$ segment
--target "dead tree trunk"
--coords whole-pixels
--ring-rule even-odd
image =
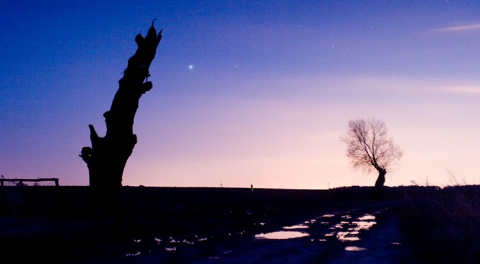
[[[122,179],[123,173],[127,160],[130,156],[137,141],[137,138],[133,131],[134,118],[138,107],[140,97],[152,88],[152,83],[148,81],[150,65],[155,56],[157,47],[162,37],[162,30],[157,34],[152,21],[152,24],[145,38],[140,34],[135,37],[135,41],[138,47],[135,53],[128,61],[128,66],[124,72],[124,76],[119,81],[119,88],[114,97],[110,110],[104,113],[107,131],[105,137],[99,137],[93,125],[89,125],[90,133],[91,147],[84,147],[81,152],[80,157],[86,162],[89,172],[89,184],[91,188],[107,195],[112,191],[121,189],[122,183]]]

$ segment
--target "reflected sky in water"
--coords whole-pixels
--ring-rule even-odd
[[[294,225],[292,226],[286,226],[282,228],[288,230],[297,229],[306,229],[310,228],[306,225]]]
[[[366,248],[354,246],[347,246],[346,248],[345,246],[345,251],[362,251],[367,250]]]
[[[336,219],[335,214],[324,214],[318,218],[306,221],[296,225],[285,226],[279,231],[267,233],[263,233],[255,235],[255,239],[289,239],[309,236],[310,235],[307,231],[311,226],[317,222],[317,219],[322,219],[318,222],[322,225],[331,225],[329,229],[333,231],[324,235],[325,238],[334,237],[337,241],[344,242],[351,242],[360,241],[360,231],[366,231],[376,224],[376,217],[371,214],[366,214],[359,217],[355,218],[348,214],[340,216],[340,219]],[[327,239],[318,239],[322,242],[327,242]],[[353,247],[349,249],[353,251]]]
[[[264,233],[256,235],[255,236],[256,239],[280,239],[278,240],[289,239],[305,237],[309,236],[309,234],[304,232],[294,231],[275,231],[277,232]]]
[[[335,231],[324,236],[331,236],[336,235],[337,240],[341,242],[351,242],[360,241],[360,236],[359,238],[360,231],[364,230],[368,230],[376,224],[375,216],[370,214],[366,214],[353,221],[342,221],[335,225],[330,229],[335,230],[339,230],[335,235]],[[343,219],[352,219],[351,215],[347,215],[340,217]]]
[[[333,243],[338,246],[349,252],[364,251],[369,249],[362,247],[362,239],[361,235],[377,224],[376,219],[376,215],[381,214],[381,211],[377,211],[370,214],[366,213],[361,213],[355,210],[352,210],[347,213],[334,213],[324,214],[309,220],[304,220],[297,224],[284,226],[279,228],[280,230],[270,232],[264,231],[253,236],[253,240],[286,240],[291,239],[308,238],[301,241],[310,241],[310,243],[328,244]],[[186,237],[177,237],[169,236],[160,238],[156,237],[152,237],[152,242],[158,247],[139,251],[137,246],[133,248],[123,256],[127,257],[137,257],[145,253],[149,253],[157,251],[170,252],[166,254],[176,254],[179,252],[183,252],[185,247],[194,247],[211,239],[215,240],[214,236],[205,237],[205,236],[194,235]],[[228,233],[228,237],[238,237],[249,233],[246,231],[237,231]],[[134,238],[132,241],[134,245],[143,244],[145,239]],[[258,222],[254,225],[258,227],[268,226],[265,222]],[[399,245],[399,242],[392,242],[393,245]]]

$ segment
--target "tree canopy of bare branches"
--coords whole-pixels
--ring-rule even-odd
[[[376,119],[369,119],[367,120],[361,119],[349,121],[347,134],[340,139],[347,145],[347,156],[350,160],[352,165],[355,169],[361,169],[370,172],[374,170],[378,171],[379,175],[374,186],[377,188],[381,188],[384,186],[386,173],[399,161],[402,156],[402,152],[400,148],[393,143],[392,139],[387,137],[387,127],[383,121]]]

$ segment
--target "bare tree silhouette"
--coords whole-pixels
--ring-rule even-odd
[[[375,169],[379,174],[374,186],[379,192],[384,186],[386,172],[394,166],[402,156],[402,152],[399,147],[395,145],[391,139],[387,137],[387,128],[384,122],[376,119],[371,119],[367,120],[361,119],[349,121],[347,134],[340,139],[347,145],[347,156],[350,160],[353,167],[357,169],[363,169],[368,172],[370,172]]]
[[[157,47],[162,37],[162,30],[157,34],[154,24],[154,20],[145,37],[139,34],[134,38],[138,48],[135,53],[128,61],[128,66],[124,72],[124,76],[119,81],[119,87],[114,97],[110,110],[104,113],[107,130],[105,137],[99,137],[92,124],[89,125],[90,133],[91,147],[83,147],[80,156],[88,166],[89,172],[89,184],[91,188],[105,192],[121,189],[123,173],[127,160],[130,156],[137,141],[137,137],[133,132],[134,117],[138,108],[140,97],[152,88],[152,82],[148,81],[149,73],[149,67],[155,56]]]

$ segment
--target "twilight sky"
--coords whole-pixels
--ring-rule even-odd
[[[0,0],[0,173],[7,178],[59,177],[61,185],[88,185],[88,169],[78,155],[82,147],[90,145],[88,124],[93,124],[102,137],[105,132],[103,113],[108,110],[128,59],[136,51],[134,36],[140,32],[145,34],[155,17],[157,29],[163,29],[163,38],[150,69],[154,88],[141,98],[134,127],[138,142],[124,172],[123,185],[236,187],[299,188],[314,189],[355,185],[373,185],[377,175],[352,170],[340,138],[346,131],[348,121],[357,118],[378,118],[385,122],[394,141],[405,153],[397,169],[387,174],[386,185],[433,184],[448,185],[454,182],[446,170],[454,172],[458,183],[480,184],[480,4],[469,1],[116,1],[89,0],[73,1]]]

